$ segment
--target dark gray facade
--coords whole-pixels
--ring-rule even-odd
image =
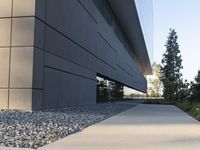
[[[121,17],[125,14],[131,12],[126,12],[126,9],[119,10],[120,0],[114,0],[104,1],[102,6],[93,0],[61,0],[57,1],[53,0],[3,0],[7,5],[0,12],[0,34],[4,38],[0,40],[0,59],[1,57],[0,69],[3,74],[0,79],[0,107],[6,109],[26,109],[30,110],[64,108],[68,106],[94,104],[96,103],[96,76],[99,74],[121,83],[127,86],[141,91],[146,92],[146,81],[143,74],[151,72],[150,63],[138,17],[134,1],[128,0],[121,0],[126,5],[132,4],[131,9],[135,9],[131,13],[134,24],[125,21],[121,24],[120,14],[124,13]],[[133,35],[128,35],[127,30],[132,24],[131,34],[136,33]],[[101,7],[106,7],[103,13]],[[105,15],[112,17],[107,19]],[[110,20],[111,24],[107,21]]]

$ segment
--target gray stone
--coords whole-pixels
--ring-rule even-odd
[[[35,0],[13,0],[13,16],[34,16],[35,14]]]
[[[31,110],[32,108],[32,89],[10,89],[10,94],[9,98],[10,96],[9,103],[9,109],[20,109]]]
[[[34,52],[34,48],[32,47],[16,47],[11,49],[11,66],[10,87],[15,88],[32,88],[33,84],[32,82],[33,80],[33,70]]]
[[[0,74],[1,72],[0,79],[0,87],[3,88],[8,88],[9,72],[9,65],[10,61],[9,63],[10,48],[0,48],[0,61],[1,59],[0,68]]]
[[[0,89],[0,109],[7,109],[8,107],[8,89]],[[0,130],[0,132],[1,132],[1,131]]]
[[[11,19],[9,18],[0,18],[0,36],[1,34],[0,42],[0,46],[10,46],[10,42],[11,28]]]
[[[35,25],[35,21],[34,17],[24,17],[20,18],[13,18],[12,29],[12,46],[33,46],[34,44],[34,37]]]
[[[11,17],[11,12],[12,0],[0,0],[0,5],[1,3],[0,8],[0,17]]]

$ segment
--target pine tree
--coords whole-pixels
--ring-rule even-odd
[[[177,100],[179,97],[179,93],[182,83],[182,78],[181,80],[182,75],[180,72],[180,71],[183,67],[182,66],[182,61],[180,53],[179,46],[177,41],[178,37],[176,32],[175,29],[170,29],[169,36],[167,37],[167,41],[165,45],[166,49],[165,53],[163,54],[163,58],[161,62],[162,63],[161,70],[161,80],[163,84],[163,95],[165,99],[172,100]]]
[[[195,77],[195,81],[191,83],[191,100],[194,101],[200,101],[200,71],[199,69],[197,76]]]

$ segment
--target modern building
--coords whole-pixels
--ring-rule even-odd
[[[33,110],[63,108],[69,106],[95,104],[98,98],[97,89],[97,79],[100,78],[108,79],[117,85],[129,87],[146,93],[147,88],[145,74],[151,73],[151,63],[150,61],[152,53],[152,4],[151,0],[56,0],[0,0],[0,99],[0,109],[20,109]]]

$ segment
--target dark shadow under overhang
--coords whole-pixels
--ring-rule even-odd
[[[134,0],[108,0],[109,3],[114,13],[117,18],[122,29],[125,34],[133,52],[138,60],[139,66],[144,74],[151,74],[152,72],[151,65],[144,37],[139,19],[136,7]]]

